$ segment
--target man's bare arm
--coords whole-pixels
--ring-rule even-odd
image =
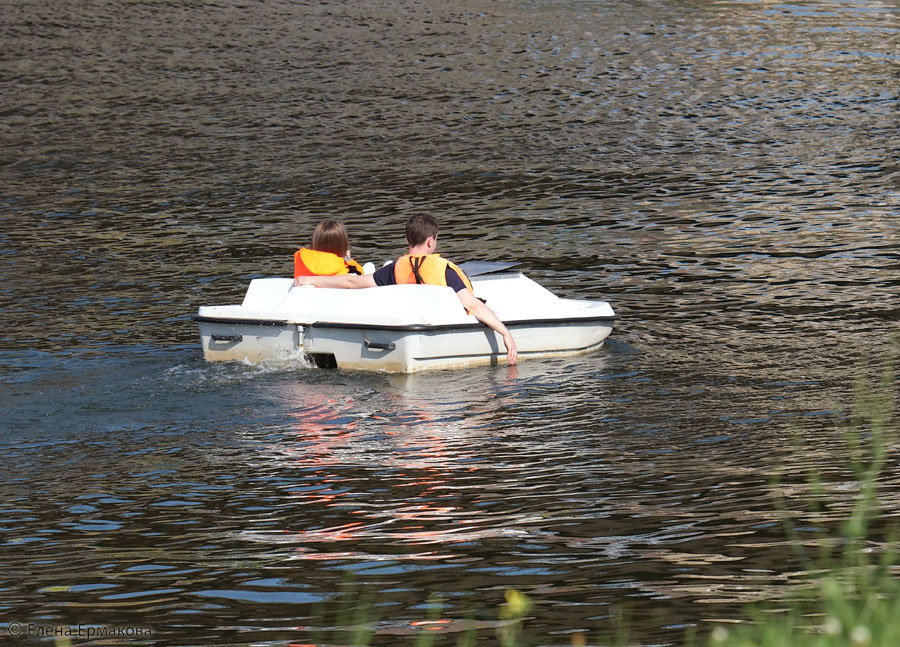
[[[293,286],[310,285],[326,288],[357,289],[361,288],[376,287],[374,279],[372,275],[365,275],[345,274],[347,275],[323,276],[304,276],[298,277],[293,281]]]
[[[516,344],[509,330],[490,308],[477,298],[473,294],[469,289],[463,289],[456,293],[458,297],[466,309],[480,321],[494,330],[502,336],[507,350],[507,356],[508,364],[513,365],[517,363],[517,349]]]

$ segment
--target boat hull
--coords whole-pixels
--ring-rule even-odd
[[[302,326],[278,321],[249,323],[236,320],[197,317],[205,360],[211,361],[233,361],[256,362],[268,360],[287,360],[304,357],[317,364],[345,369],[405,373],[427,370],[443,370],[495,364],[505,361],[506,351],[501,337],[485,326],[397,327],[359,327],[339,324]],[[589,320],[585,321],[553,321],[508,323],[509,327],[516,340],[520,359],[575,355],[598,350],[612,330],[613,321]]]
[[[253,282],[242,305],[202,307],[194,318],[199,328],[204,358],[209,361],[236,361],[251,362],[305,359],[316,365],[351,370],[409,373],[497,364],[506,361],[506,350],[501,336],[465,312],[451,289],[434,286],[392,286],[365,290],[291,289],[289,279],[260,279]],[[600,348],[612,329],[615,316],[607,302],[560,299],[521,274],[512,276],[475,281],[476,295],[484,295],[515,337],[519,358],[568,356],[590,352]],[[397,313],[426,312],[405,323]],[[260,314],[267,309],[283,316],[268,318]],[[325,316],[345,314],[329,321]]]

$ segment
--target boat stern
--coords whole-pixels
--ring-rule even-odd
[[[198,325],[204,358],[211,362],[232,361],[256,362],[275,359],[289,359],[302,354],[303,332],[302,326],[281,320],[260,320],[230,318],[218,308],[201,308],[193,318]]]

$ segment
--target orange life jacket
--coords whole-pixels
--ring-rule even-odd
[[[327,276],[353,273],[363,275],[363,269],[359,264],[351,259],[345,259],[333,253],[303,248],[294,253],[294,278],[301,276],[312,276],[323,275]]]
[[[405,255],[399,258],[394,264],[394,276],[397,284],[424,284],[446,286],[446,270],[448,266],[458,274],[467,288],[472,292],[472,285],[465,273],[453,263],[445,259],[441,258],[439,254],[432,254],[428,255],[416,256]]]

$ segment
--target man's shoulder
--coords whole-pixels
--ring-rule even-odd
[[[457,293],[463,289],[467,289],[467,285],[463,279],[462,271],[449,262],[445,270],[445,278],[446,284],[452,288]]]
[[[391,285],[396,283],[394,271],[394,262],[390,262],[374,272],[372,276],[377,286]]]

